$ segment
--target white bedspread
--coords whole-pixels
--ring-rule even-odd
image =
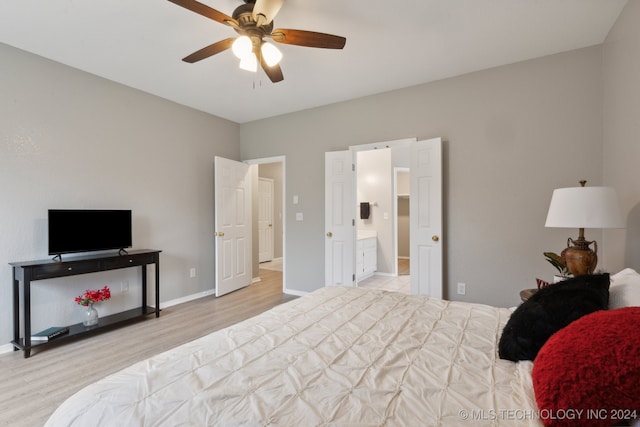
[[[497,344],[502,328],[513,310],[477,304],[452,302],[402,294],[342,287],[328,287],[275,308],[258,316],[153,357],[107,377],[81,390],[60,406],[45,425],[49,426],[317,426],[539,426],[531,381],[531,363],[500,360],[497,355]]]

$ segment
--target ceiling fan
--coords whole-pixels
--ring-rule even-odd
[[[234,10],[233,15],[229,16],[195,0],[168,0],[173,3],[218,22],[232,27],[241,36],[224,39],[201,49],[183,58],[185,62],[192,63],[202,60],[231,48],[236,56],[240,58],[240,68],[256,72],[258,62],[271,81],[275,83],[284,79],[281,68],[278,64],[282,56],[276,46],[263,39],[268,38],[278,43],[310,47],[334,49],[342,49],[346,42],[346,38],[329,34],[310,31],[290,29],[273,29],[273,19],[283,5],[284,0],[244,0],[245,4],[241,5]]]

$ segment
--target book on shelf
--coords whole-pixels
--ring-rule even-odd
[[[39,342],[49,341],[68,333],[69,333],[69,327],[51,327],[32,335],[31,337],[31,341],[41,341]]]

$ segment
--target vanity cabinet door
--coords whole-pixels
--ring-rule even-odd
[[[377,270],[377,243],[375,238],[364,239],[363,252],[363,271],[364,275],[370,275]]]
[[[355,255],[356,259],[355,272],[358,279],[363,276],[364,268],[364,245],[363,240],[358,240],[356,244],[356,251]]]

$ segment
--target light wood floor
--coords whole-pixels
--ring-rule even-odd
[[[49,346],[41,351],[33,350],[30,358],[24,360],[22,351],[0,355],[0,426],[42,426],[54,410],[68,397],[83,387],[139,361],[263,312],[277,305],[295,298],[282,293],[282,272],[259,270],[262,281],[220,298],[208,297],[163,309],[159,318],[150,317],[145,320],[91,337],[73,340]]]

